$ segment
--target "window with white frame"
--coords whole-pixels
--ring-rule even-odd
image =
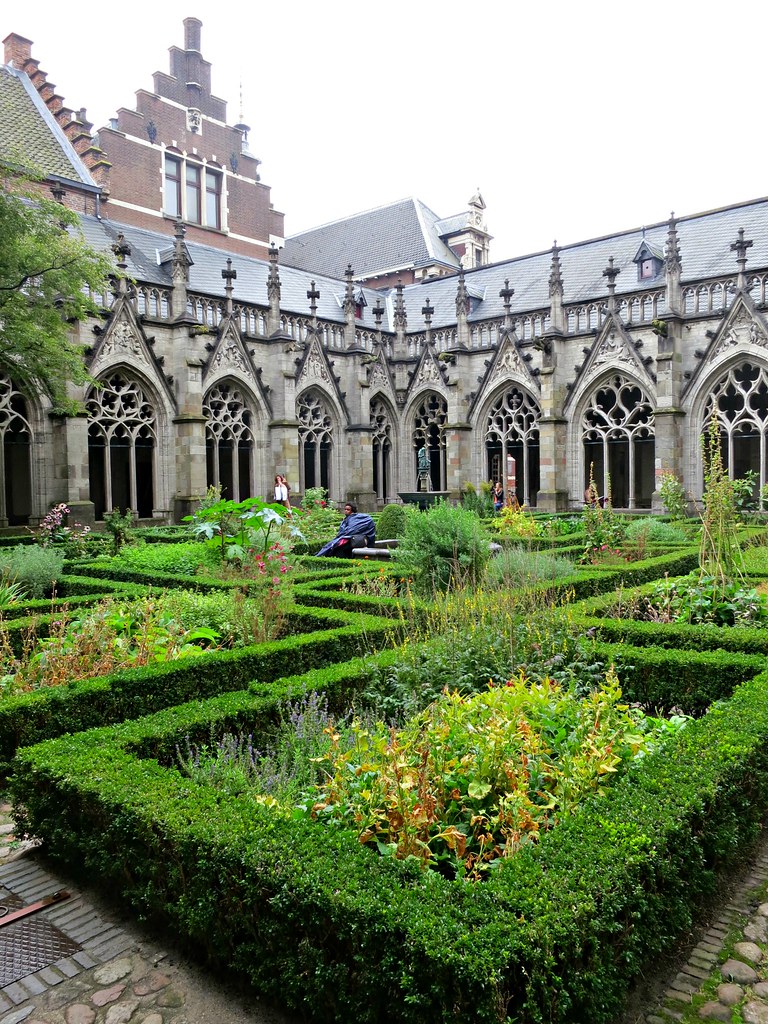
[[[221,230],[223,225],[222,197],[223,189],[223,173],[217,168],[177,155],[166,153],[164,160],[164,214],[187,222]]]

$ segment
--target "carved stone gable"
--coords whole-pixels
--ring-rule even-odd
[[[317,341],[312,340],[309,350],[304,360],[298,380],[302,383],[307,380],[322,381],[330,386],[334,386],[334,384],[327,361]]]
[[[754,318],[746,307],[742,305],[741,307],[724,327],[720,337],[716,342],[710,358],[715,359],[726,353],[731,352],[734,347],[747,344],[755,345],[764,348],[768,348],[768,340],[764,327]]]
[[[217,376],[222,372],[236,370],[253,380],[253,373],[250,365],[244,354],[241,346],[235,336],[229,333],[221,341],[217,347],[210,364],[209,376]]]
[[[146,366],[148,363],[148,359],[144,344],[139,334],[132,324],[123,319],[118,321],[109,332],[100,349],[98,355],[99,362],[113,361],[115,359],[124,359],[130,363],[138,362]]]
[[[622,364],[627,365],[635,365],[635,360],[627,345],[623,336],[614,327],[601,338],[593,352],[590,364],[590,369],[600,368]]]
[[[487,385],[494,386],[500,381],[512,378],[523,379],[530,385],[538,389],[540,385],[531,372],[528,363],[521,354],[513,336],[507,336],[502,342],[491,368],[487,381]]]

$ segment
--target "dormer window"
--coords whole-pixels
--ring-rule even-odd
[[[663,258],[663,254],[654,248],[643,238],[640,246],[633,260],[637,267],[637,273],[638,281],[648,281],[653,280],[659,276],[662,272],[664,263]]]

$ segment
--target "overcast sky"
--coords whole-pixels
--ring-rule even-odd
[[[202,19],[202,55],[212,63],[213,93],[228,101],[228,122],[239,121],[241,79],[244,119],[251,127],[250,148],[262,161],[262,181],[271,186],[274,206],[285,213],[287,234],[415,194],[443,218],[462,210],[478,186],[486,202],[493,260],[516,256],[649,223],[768,195],[764,114],[767,5],[763,0],[745,0],[732,6],[703,4],[698,0],[550,0],[546,3],[491,0],[364,4],[323,0],[203,4],[198,0],[133,0],[126,4],[40,1],[3,6],[2,37],[13,31],[34,40],[33,53],[71,108],[85,107],[98,127],[122,106],[133,107],[135,90],[152,87],[152,71],[168,71],[168,48],[183,45],[183,17]]]

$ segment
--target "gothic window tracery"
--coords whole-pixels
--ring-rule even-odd
[[[652,405],[648,397],[640,386],[622,374],[616,374],[595,388],[591,394],[582,421],[582,436],[585,458],[585,489],[588,483],[591,465],[595,483],[601,496],[610,492],[615,507],[650,507],[654,484],[655,425]]]
[[[207,480],[209,486],[221,485],[223,497],[236,501],[241,501],[253,495],[255,488],[254,484],[252,415],[242,394],[231,381],[222,381],[212,387],[203,402],[203,412],[207,419],[206,437]]]
[[[372,431],[373,489],[380,500],[386,500],[391,488],[391,468],[393,444],[393,427],[388,408],[382,400],[375,399],[371,402],[370,411],[370,422]]]
[[[150,518],[155,504],[154,493],[156,431],[156,412],[139,382],[122,372],[116,372],[90,390],[86,405],[89,423],[89,456],[91,495],[97,519],[103,519],[104,513],[118,508],[135,510],[140,518]]]
[[[513,385],[507,389],[494,403],[488,415],[485,430],[485,442],[489,480],[501,481],[506,492],[507,462],[508,455],[515,459],[516,499],[520,504],[535,505],[539,484],[539,436],[538,423],[540,416],[540,407],[532,398]]]
[[[412,435],[413,461],[413,480],[418,479],[418,450],[425,446],[430,457],[431,490],[447,491],[446,443],[445,432],[448,412],[446,400],[437,393],[431,392],[423,397],[416,411]]]
[[[297,401],[297,416],[299,423],[300,466],[303,476],[301,488],[322,487],[331,492],[331,455],[333,447],[333,419],[323,396],[316,389],[310,389],[302,394]]]
[[[0,472],[0,524],[14,525],[25,525],[30,521],[32,489],[31,478],[31,451],[33,436],[26,400],[10,378],[0,374]]]
[[[746,362],[731,367],[712,390],[706,404],[700,432],[705,434],[712,415],[716,415],[720,429],[724,462],[732,479],[741,479],[750,469],[757,474],[756,492],[768,482],[768,372],[765,367]]]

